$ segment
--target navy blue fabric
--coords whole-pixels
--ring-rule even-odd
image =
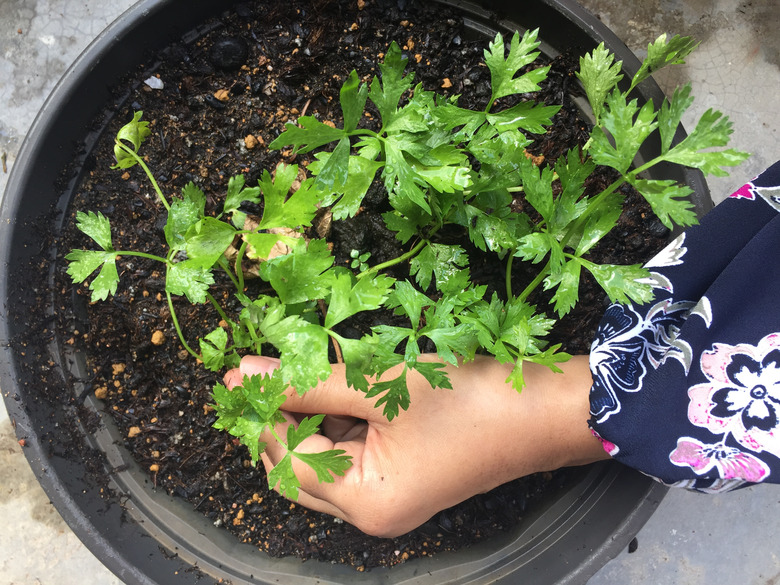
[[[724,201],[648,263],[656,293],[653,301],[641,306],[612,305],[606,311],[591,349],[590,365],[594,381],[590,396],[591,412],[590,427],[614,458],[667,484],[703,491],[723,491],[758,482],[780,482],[780,238],[780,161]]]

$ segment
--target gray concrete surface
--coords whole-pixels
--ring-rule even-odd
[[[688,63],[660,76],[659,82],[668,93],[678,83],[691,81],[697,100],[692,113],[685,121],[690,128],[694,116],[713,106],[728,114],[734,123],[733,146],[753,152],[755,156],[732,176],[708,181],[717,201],[780,157],[778,122],[780,115],[780,5],[777,0],[641,0],[581,0],[584,5],[601,18],[641,57],[648,42],[662,32],[695,35],[702,43]],[[623,552],[594,576],[589,585],[655,584],[670,585],[774,585],[780,581],[780,552],[775,529],[780,500],[780,487],[762,486],[719,496],[702,496],[676,491],[671,493],[638,536],[636,553]],[[21,142],[41,104],[67,66],[107,24],[133,3],[129,0],[0,0],[0,152],[5,166],[0,171],[1,193]],[[23,457],[4,407],[0,407],[0,585],[121,585],[76,538],[48,502]]]

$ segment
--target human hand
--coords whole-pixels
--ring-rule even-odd
[[[398,536],[422,524],[437,512],[508,481],[537,471],[590,462],[607,456],[588,430],[588,393],[591,383],[586,356],[578,356],[561,366],[565,373],[556,375],[547,368],[530,363],[523,365],[527,386],[520,395],[506,381],[512,367],[481,356],[459,367],[445,366],[454,389],[434,389],[415,371],[407,377],[412,406],[389,422],[364,394],[346,386],[343,364],[333,364],[333,375],[301,397],[294,390],[288,391],[284,409],[288,424],[295,424],[306,415],[326,414],[320,433],[305,440],[296,450],[310,453],[342,448],[352,459],[352,466],[332,483],[320,483],[313,469],[294,460],[294,470],[301,482],[299,504],[339,517],[371,535]],[[244,357],[239,368],[227,372],[224,383],[230,388],[240,385],[244,375],[265,374],[278,367],[278,360],[256,356]],[[261,458],[268,472],[284,455],[284,448],[268,433],[260,439],[268,444]],[[399,374],[390,369],[388,379]],[[285,427],[276,430],[285,437]]]

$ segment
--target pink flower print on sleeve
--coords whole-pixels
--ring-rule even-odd
[[[720,478],[726,480],[738,480],[753,483],[762,482],[770,473],[769,468],[764,462],[752,455],[734,447],[727,446],[722,443],[712,444],[705,444],[691,437],[683,437],[678,440],[677,449],[670,454],[670,461],[679,466],[689,466],[696,474],[703,475],[715,470]],[[723,485],[725,489],[731,490],[738,485],[731,481]]]
[[[748,344],[731,345],[715,343],[710,351],[703,352],[701,359],[701,368],[709,382],[690,387],[688,418],[694,424],[707,429],[714,434],[731,435],[740,445],[754,452],[766,451],[780,457],[780,334],[775,333],[765,336],[755,347]]]

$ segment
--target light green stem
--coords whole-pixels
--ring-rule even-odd
[[[169,260],[165,258],[147,253],[131,251],[125,251],[117,251],[113,252],[118,256],[134,256],[154,260],[165,264],[169,264]]]
[[[512,272],[512,268],[515,250],[512,249],[507,260],[505,276],[505,283],[507,296],[508,300],[512,298],[512,286],[511,282]]]
[[[218,261],[219,266],[220,266],[232,282],[235,287],[239,293],[243,291],[243,278],[239,284],[239,282],[230,269],[228,262],[223,254]]]
[[[179,339],[183,347],[194,357],[199,360],[203,361],[203,356],[193,350],[189,345],[184,338],[183,333],[179,324],[175,309],[172,301],[171,294],[166,290],[166,296],[171,316],[172,321],[176,330]]]
[[[239,292],[243,292],[244,286],[244,277],[242,263],[244,255],[248,245],[247,241],[243,240],[241,245],[237,253],[235,261],[235,266],[236,276],[238,280],[237,287]]]
[[[149,179],[157,195],[167,211],[170,211],[170,205],[164,196],[156,180],[148,167],[140,156],[134,151],[118,140],[115,140],[116,144],[118,145],[140,165]]]
[[[539,285],[544,279],[550,266],[550,262],[549,259],[544,267],[537,275],[534,280],[530,283],[526,287],[523,291],[517,298],[521,301],[525,301],[530,295]]]
[[[219,315],[221,319],[228,323],[230,322],[227,316],[220,305],[212,295],[208,292],[206,292],[206,296]]]
[[[400,263],[415,256],[424,246],[428,244],[427,240],[422,240],[407,252],[398,257],[376,265],[358,274],[356,278],[360,279],[366,276],[380,271]]]

